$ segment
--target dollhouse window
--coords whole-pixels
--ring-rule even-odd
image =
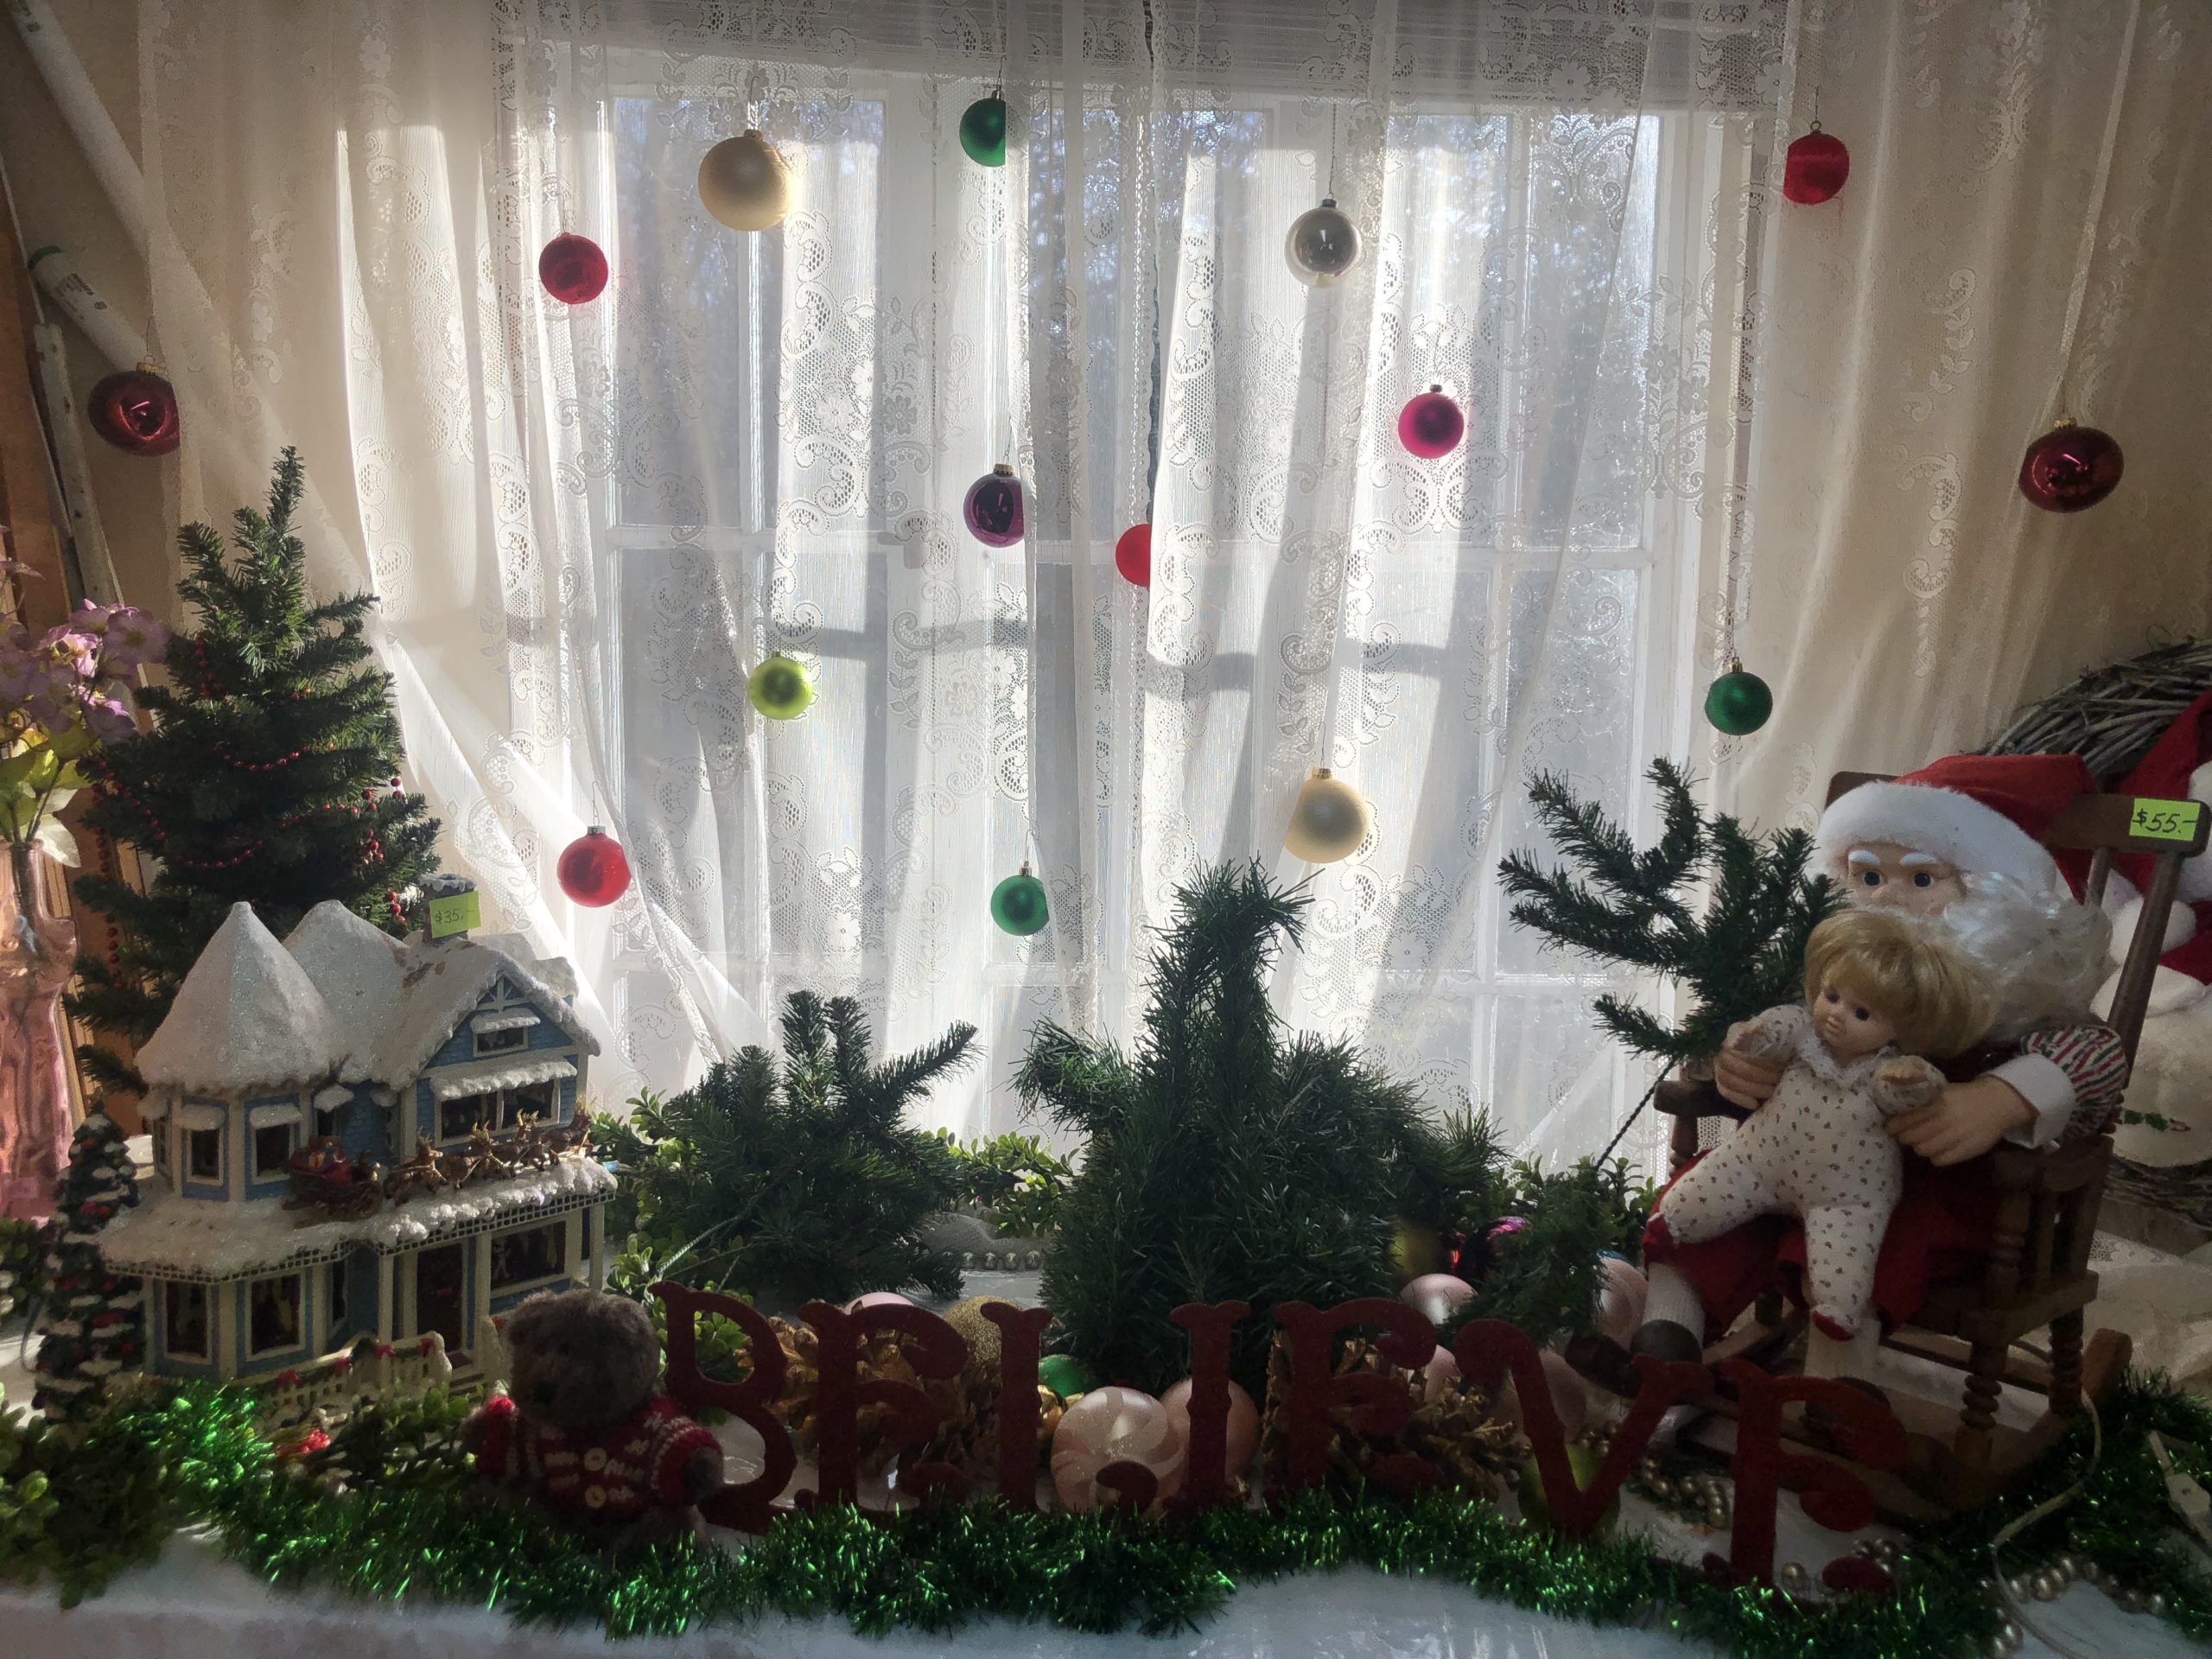
[[[220,1181],[223,1178],[221,1129],[218,1128],[190,1130],[187,1132],[187,1173],[191,1179],[204,1181]]]
[[[498,1092],[459,1096],[442,1102],[439,1109],[439,1140],[446,1141],[465,1139],[480,1122],[490,1128],[499,1128],[500,1099]]]
[[[318,1137],[337,1137],[340,1116],[343,1112],[345,1103],[332,1106],[315,1108],[314,1113],[315,1135]]]
[[[202,1285],[172,1283],[163,1287],[164,1348],[171,1357],[205,1360],[210,1356],[207,1288]]]
[[[475,1033],[474,1052],[477,1056],[481,1057],[520,1051],[526,1046],[529,1033],[526,1027],[513,1027],[490,1030],[480,1030]]]
[[[156,1122],[150,1126],[149,1138],[151,1145],[153,1166],[157,1173],[168,1175],[169,1165],[169,1127],[166,1122]]]
[[[557,1113],[558,1083],[548,1082],[531,1084],[505,1091],[502,1109],[502,1127],[518,1126],[522,1115],[527,1113],[541,1124],[552,1123]]]
[[[499,1236],[493,1238],[491,1286],[495,1293],[519,1285],[561,1274],[567,1270],[567,1223],[558,1222],[543,1227]]]
[[[302,1341],[302,1275],[296,1273],[252,1281],[248,1287],[248,1357],[299,1347]]]
[[[275,1124],[257,1128],[254,1134],[254,1160],[256,1178],[265,1179],[283,1175],[293,1150],[291,1126],[288,1124]]]
[[[346,1329],[347,1319],[347,1301],[348,1275],[346,1262],[342,1259],[330,1263],[327,1268],[326,1304],[328,1335],[333,1338]]]

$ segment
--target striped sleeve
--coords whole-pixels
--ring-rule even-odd
[[[2116,1033],[2102,1023],[2089,1022],[2032,1033],[2021,1042],[2022,1052],[2045,1059],[2064,1074],[2075,1094],[2072,1109],[2057,1140],[2069,1142],[2105,1132],[2115,1116],[2129,1076],[2130,1060]]]

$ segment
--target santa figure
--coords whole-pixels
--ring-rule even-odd
[[[1866,784],[1837,798],[1821,820],[1815,843],[1818,868],[1842,886],[1851,904],[1904,909],[1932,923],[1986,971],[1996,994],[1996,1018],[1985,1044],[1943,1068],[1950,1081],[1935,1102],[1889,1120],[1889,1130],[1907,1153],[1904,1192],[1883,1238],[1870,1305],[1849,1329],[1809,1332],[1806,1371],[1813,1375],[1869,1380],[1883,1327],[1911,1319],[1932,1282],[1980,1264],[1993,1227],[1997,1198],[1982,1159],[2002,1141],[2034,1147],[2101,1134],[2113,1117],[2128,1066],[2120,1039],[2088,1010],[2107,971],[2107,920],[2076,900],[2038,836],[2069,802],[2095,787],[2079,758],[2069,755],[1951,757],[1888,783]],[[1802,1226],[1793,1217],[1762,1216],[1727,1234],[1695,1243],[1672,1243],[1661,1224],[1645,1235],[1650,1296],[1633,1351],[1693,1360],[1764,1291],[1799,1296],[1805,1254]],[[1732,1103],[1755,1110],[1775,1092],[1783,1069],[1773,1062],[1725,1052],[1715,1059],[1715,1086]]]

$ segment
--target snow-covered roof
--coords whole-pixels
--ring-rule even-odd
[[[354,1065],[364,1065],[359,1076],[391,1084],[404,1084],[416,1077],[503,976],[588,1054],[598,1054],[600,1046],[559,995],[505,952],[474,941],[458,940],[410,947],[397,1007],[384,1027],[371,1039],[365,1058],[358,1051],[349,1062],[346,1077],[354,1078]]]
[[[570,1011],[560,990],[543,976],[551,971],[567,978],[573,992],[573,975],[565,961],[535,958],[518,935],[426,944],[396,941],[334,901],[327,901],[309,912],[287,942],[287,947],[340,1019],[348,1039],[340,1073],[342,1082],[404,1085],[416,1076],[503,975],[588,1054],[599,1053],[598,1045]]]
[[[310,911],[283,943],[348,1033],[356,1036],[381,1030],[397,1001],[407,953],[405,946],[338,901],[327,899]]]
[[[445,1191],[383,1208],[363,1218],[298,1225],[299,1213],[276,1202],[209,1202],[167,1194],[119,1213],[98,1236],[101,1255],[114,1268],[174,1280],[212,1281],[306,1266],[335,1259],[364,1244],[387,1254],[442,1239],[518,1224],[537,1212],[550,1217],[606,1198],[616,1187],[614,1175],[598,1161],[571,1157],[544,1171]]]
[[[153,1088],[180,1091],[236,1094],[320,1080],[337,1069],[347,1048],[344,1030],[308,975],[256,917],[249,903],[237,903],[184,978],[168,1014],[137,1057],[137,1070]]]

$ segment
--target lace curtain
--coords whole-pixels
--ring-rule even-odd
[[[496,920],[576,961],[585,1015],[609,1040],[594,1091],[678,1086],[708,1059],[768,1034],[780,996],[798,986],[861,996],[891,1047],[972,1020],[988,1061],[931,1109],[963,1134],[1014,1126],[1007,1076],[1039,1016],[1132,1035],[1147,950],[1179,880],[1207,861],[1253,856],[1295,880],[1282,829],[1308,767],[1333,766],[1375,803],[1368,845],[1316,875],[1307,938],[1276,976],[1287,1020],[1359,1040],[1446,1100],[1464,1090],[1535,1152],[1601,1144],[1638,1086],[1587,1017],[1598,980],[1507,925],[1491,874],[1499,851],[1529,840],[1520,781],[1546,766],[1633,816],[1648,756],[1693,751],[1689,704],[1722,651],[1744,543],[1758,285],[1788,9],[1346,0],[1306,7],[1173,0],[721,5],[381,0],[176,9],[146,1],[140,25],[158,334],[186,404],[181,505],[200,515],[250,498],[276,445],[299,443],[319,493],[323,579],[373,585],[414,769]],[[747,238],[714,224],[696,199],[697,156],[752,120],[793,163],[798,203],[779,231]],[[1356,218],[1368,253],[1344,284],[1309,290],[1285,266],[1288,223],[1331,191]],[[552,879],[559,848],[592,821],[621,836],[639,880],[608,911],[570,906]],[[598,303],[570,310],[539,290],[537,251],[563,229],[597,238],[614,274]],[[963,492],[1001,460],[1029,491],[1026,541],[994,552],[963,529]],[[1415,462],[1394,436],[1399,405],[1439,383],[1466,409],[1467,441],[1445,461]],[[747,707],[745,676],[772,649],[807,663],[818,694],[804,719],[767,723]],[[1025,941],[992,927],[987,895],[1026,858],[1050,887],[1052,925]],[[961,110],[1001,85],[1011,110],[1007,165],[978,168],[957,143]],[[1115,537],[1142,518],[1154,526],[1149,593],[1114,573]]]

